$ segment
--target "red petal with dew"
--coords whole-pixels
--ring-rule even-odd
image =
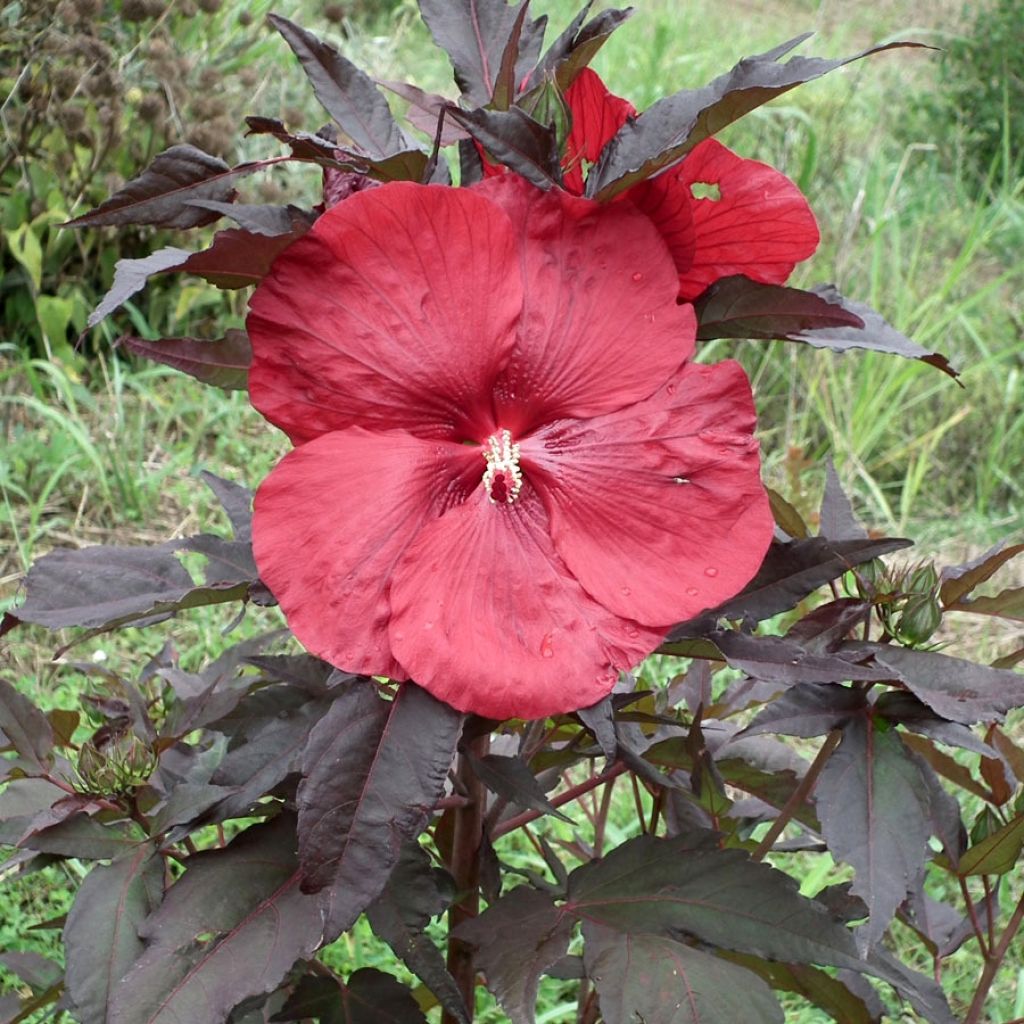
[[[484,464],[477,449],[442,441],[423,440],[398,432],[381,435],[355,427],[321,436],[287,454],[259,487],[254,500],[253,537],[254,555],[262,579],[277,599],[294,634],[309,651],[344,670],[404,679],[408,676],[392,655],[388,637],[389,609],[387,591],[393,567],[419,530],[478,486]]]
[[[491,383],[512,347],[522,301],[522,282],[518,273],[518,248],[506,215],[487,199],[468,190],[396,182],[355,194],[322,215],[308,234],[286,250],[251,299],[248,327],[254,351],[248,382],[253,405],[297,443],[356,424],[378,430],[401,428],[423,437],[484,439],[492,430],[490,399]]]
[[[783,284],[797,263],[813,254],[820,240],[817,223],[804,196],[791,180],[767,164],[741,158],[712,138],[700,143],[677,167],[628,191],[629,198],[657,224],[671,250],[680,272],[680,298],[693,299],[719,278],[741,273],[761,283]],[[693,185],[717,186],[718,198],[696,198]]]
[[[658,645],[664,635],[612,614],[587,595],[552,548],[546,512],[527,482],[513,505],[491,505],[482,490],[420,531],[396,567],[391,590],[391,644],[396,656],[420,685],[455,708],[494,718],[538,718],[591,705],[611,691],[621,670],[633,666]]]
[[[555,190],[544,193],[511,173],[474,186],[473,191],[490,198],[507,212],[518,235],[521,273],[524,284],[524,304],[515,346],[495,386],[494,403],[497,422],[518,438],[537,425],[561,417],[588,417],[609,412],[650,396],[694,350],[695,327],[692,312],[677,305],[678,280],[672,260],[650,221],[627,204],[602,205]]]
[[[589,421],[553,423],[522,442],[521,465],[534,482],[549,513],[555,547],[574,576],[595,599],[613,612],[650,624],[682,621],[736,594],[756,574],[773,535],[773,519],[760,477],[753,401],[746,375],[737,363],[725,362],[712,366],[689,364],[652,398],[627,409]]]
[[[571,112],[572,122],[563,160],[563,179],[565,188],[574,195],[582,195],[584,185],[582,160],[595,163],[604,148],[629,117],[635,116],[636,110],[630,102],[611,93],[597,74],[591,68],[583,68],[566,91],[565,98]]]

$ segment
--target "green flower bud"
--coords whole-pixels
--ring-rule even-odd
[[[552,76],[547,78],[522,99],[521,104],[524,110],[535,120],[543,125],[549,125],[554,128],[558,153],[563,152],[571,127],[572,121],[570,109],[561,90]]]
[[[942,620],[942,610],[937,600],[930,593],[912,596],[904,607],[897,627],[900,639],[911,645],[919,645],[928,641],[938,628]]]
[[[926,563],[915,568],[910,574],[905,586],[907,591],[916,594],[932,594],[938,586],[938,575],[932,563]]]

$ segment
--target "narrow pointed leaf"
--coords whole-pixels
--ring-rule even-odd
[[[942,654],[868,642],[846,642],[841,649],[872,656],[876,664],[902,683],[924,703],[940,716],[951,721],[970,724],[980,721],[1001,721],[1005,712],[1024,705],[1024,676],[1009,670],[992,668]]]
[[[302,891],[310,893],[326,890],[322,898],[329,935],[334,936],[347,929],[384,887],[400,853],[402,843],[421,833],[442,790],[453,758],[462,716],[412,683],[403,685],[392,703],[381,700],[372,686],[359,680],[342,693],[312,733],[303,758],[303,779],[298,791],[299,855],[303,871]]]
[[[171,147],[157,156],[148,168],[94,210],[66,223],[69,227],[147,224],[170,228],[186,229],[210,223],[219,215],[187,204],[185,200],[199,198],[229,201],[234,195],[233,180],[240,174],[256,168],[254,164],[232,169],[223,161],[187,144],[179,144]]]
[[[107,1024],[222,1024],[234,1007],[247,998],[274,990],[298,958],[309,958],[322,941],[322,919],[315,899],[300,894],[295,853],[294,821],[285,815],[268,824],[251,827],[225,848],[193,855],[184,874],[167,892],[161,906],[147,918],[139,931],[147,947],[115,989]],[[240,969],[240,965],[257,965],[259,970]]]
[[[923,875],[929,836],[927,796],[918,766],[909,755],[895,730],[877,728],[871,718],[857,717],[843,727],[843,741],[824,766],[816,787],[816,802],[825,838],[834,857],[851,865],[855,871],[851,892],[864,900],[869,912],[868,922],[857,936],[867,949],[881,938],[900,904]]]
[[[740,735],[751,736],[766,733],[805,737],[819,736],[839,727],[864,708],[866,703],[863,692],[849,687],[829,684],[798,684],[765,707]]]
[[[300,61],[319,101],[355,145],[374,158],[381,159],[415,147],[415,143],[405,135],[393,117],[385,99],[369,77],[330,45],[280,15],[270,14],[267,19],[281,34]]]
[[[118,260],[115,266],[114,279],[110,288],[98,305],[90,314],[87,321],[87,328],[93,328],[145,286],[149,278],[155,274],[180,267],[193,255],[188,250],[172,247],[164,247],[143,258]]]
[[[160,903],[163,883],[163,864],[151,844],[145,844],[106,865],[95,865],[79,888],[64,929],[67,966],[66,987],[75,1007],[77,1019],[84,1024],[106,1024],[112,993],[132,964],[143,953],[144,945],[137,932],[141,925]]]
[[[939,595],[944,605],[948,606],[959,603],[978,586],[989,579],[1004,564],[1024,551],[1024,543],[1012,545],[1000,545],[984,553],[981,557],[959,565],[944,568],[940,574],[941,582]]]
[[[875,704],[877,714],[912,731],[936,740],[948,746],[954,746],[980,754],[984,757],[994,758],[999,756],[996,750],[973,733],[967,726],[941,718],[910,692],[891,690],[881,695]]]
[[[548,800],[542,787],[522,758],[498,755],[488,755],[480,759],[472,758],[473,769],[482,783],[495,794],[523,808],[538,810],[543,814],[551,814],[566,822],[572,823],[572,819],[557,810]]]
[[[711,944],[774,959],[862,969],[851,931],[833,919],[821,905],[800,895],[794,880],[762,863],[755,863],[741,850],[720,850],[713,834],[692,832],[668,840],[642,835],[609,852],[603,859],[585,865],[570,874],[568,900],[562,909],[573,916],[633,934],[691,935]]]
[[[429,921],[446,909],[453,893],[441,890],[454,888],[454,883],[444,872],[432,867],[428,855],[414,840],[403,845],[402,853],[382,893],[366,910],[367,918],[376,935],[388,943],[392,950],[435,996],[445,1010],[463,1024],[469,1024],[470,1018],[458,986],[446,968],[444,957],[426,932]]]
[[[586,973],[597,990],[602,1018],[606,1024],[714,1024],[784,1024],[783,1011],[766,983],[743,967],[677,941],[657,935],[633,935],[586,923],[584,927],[584,960]]]
[[[550,126],[540,124],[518,107],[505,111],[493,111],[481,108],[467,112],[451,106],[449,116],[483,146],[494,160],[543,189],[551,189],[561,184],[561,175],[555,130]]]
[[[128,335],[121,338],[119,344],[134,354],[177,369],[206,384],[226,390],[245,390],[248,385],[248,372],[253,352],[247,334],[240,330],[228,330],[223,338],[213,341],[184,337],[160,339],[155,341]]]
[[[0,676],[0,746],[12,747],[26,761],[42,771],[51,764],[54,739],[52,727],[42,711],[4,679]]]
[[[504,896],[481,915],[460,925],[455,935],[476,948],[475,963],[486,976],[488,989],[493,993],[513,1024],[534,1024],[539,979],[542,972],[566,954],[574,920],[556,907],[549,895],[526,886],[520,886]]]
[[[634,8],[602,10],[589,21],[585,21],[593,4],[591,0],[584,6],[569,25],[547,50],[528,81],[530,86],[536,86],[550,75],[554,75],[560,88],[565,91],[583,68],[587,67],[613,32],[633,14]]]
[[[822,537],[786,542],[773,542],[754,580],[736,597],[702,615],[694,624],[704,623],[717,618],[762,620],[796,607],[803,599],[820,587],[841,576],[851,568],[866,561],[911,546],[911,541],[899,539],[830,542]],[[684,623],[672,630],[671,638],[689,635],[686,630],[688,624]]]
[[[800,84],[816,79],[840,67],[874,53],[893,48],[923,45],[914,43],[896,42],[873,47],[847,58],[833,59],[795,57],[783,64],[777,61],[802,39],[796,39],[765,53],[741,60],[732,70],[701,89],[684,90],[660,100],[634,120],[628,121],[606,147],[587,182],[587,194],[604,202],[682,158],[699,143],[751,111]]]
[[[973,875],[1003,875],[1014,869],[1024,848],[1024,814],[1021,814],[974,846],[967,850],[960,859],[957,873],[962,877]]]
[[[20,845],[24,848],[61,857],[71,857],[81,860],[101,860],[118,858],[136,848],[143,837],[137,826],[125,823],[103,824],[86,814],[78,814],[49,827],[41,829],[22,839]]]
[[[754,340],[780,340],[805,343],[814,347],[843,351],[855,349],[883,352],[929,363],[955,379],[958,375],[944,356],[919,345],[894,328],[869,306],[844,297],[832,285],[823,284],[808,290],[756,282],[741,274],[717,281],[695,302],[698,318],[698,339],[735,338]]]
[[[867,533],[856,518],[849,498],[844,491],[831,457],[826,460],[826,483],[820,511],[820,535],[832,541],[842,541],[846,540],[863,541],[868,539]]]
[[[471,107],[481,107],[489,103],[494,93],[502,58],[519,14],[522,2],[510,5],[504,0],[420,0],[420,12],[435,42],[450,57],[462,96]]]
[[[290,234],[299,229],[306,231],[316,219],[316,214],[292,205],[280,206],[265,204],[228,203],[207,199],[194,199],[187,202],[191,205],[226,216],[237,224],[242,230],[253,234],[270,237]]]
[[[947,606],[948,610],[967,612],[1000,617],[1017,621],[1024,621],[1024,587],[1005,589],[995,596],[991,597],[979,597],[969,601],[961,600]]]

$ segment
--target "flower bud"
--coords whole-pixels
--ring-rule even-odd
[[[942,622],[942,610],[936,598],[930,594],[920,594],[912,597],[908,600],[902,612],[897,629],[901,640],[915,646],[927,642]]]
[[[905,586],[907,591],[914,594],[933,594],[938,584],[938,577],[933,564],[929,562],[919,566],[912,571]]]
[[[526,110],[534,120],[544,125],[551,125],[555,131],[557,151],[561,153],[564,149],[571,127],[571,113],[563,94],[553,77],[547,77],[538,89],[533,90],[533,103]]]

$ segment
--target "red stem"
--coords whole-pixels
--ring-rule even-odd
[[[626,771],[626,765],[621,762],[616,762],[603,772],[596,775],[552,798],[549,802],[556,808],[573,801],[608,781],[617,777]],[[495,828],[491,837],[494,840],[515,830],[543,815],[543,811],[529,810],[508,819]]]
[[[1022,895],[1018,903],[1004,933],[996,947],[988,954],[977,989],[963,1024],[979,1024],[986,999],[990,988],[1014,938],[1024,921],[1024,895]]]
[[[472,769],[470,757],[481,758],[488,753],[490,737],[486,734],[473,740],[464,753],[460,754],[457,771],[457,782],[467,801],[455,808],[451,861],[449,866],[459,898],[448,911],[449,932],[447,966],[463,997],[471,1021],[475,1004],[475,971],[472,946],[452,936],[458,925],[477,916],[479,912],[480,880],[480,855],[486,800],[484,788]],[[459,1024],[455,1016],[444,1009],[440,1024]]]

